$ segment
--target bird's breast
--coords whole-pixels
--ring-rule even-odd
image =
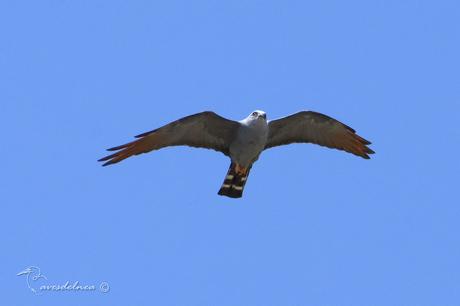
[[[230,156],[233,160],[241,165],[248,166],[252,164],[257,159],[259,155],[265,147],[268,135],[268,128],[266,128],[262,127],[242,127],[239,132],[237,137],[230,147]]]

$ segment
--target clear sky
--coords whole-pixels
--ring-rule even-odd
[[[460,5],[458,1],[251,1],[69,1],[0,1],[0,56],[1,200],[0,305],[259,305],[263,306],[316,305],[338,306],[376,305],[460,305],[460,206],[458,198],[460,133],[460,35]],[[235,200],[216,195],[229,165],[227,157],[213,151],[181,147],[169,148],[103,168],[95,161],[106,153],[103,149],[132,140],[132,136],[193,113],[209,109],[229,118],[241,120],[255,109],[265,110],[271,119],[302,110],[314,110],[339,119],[373,142],[371,148],[377,152],[370,160],[308,144],[280,147],[264,152],[251,171],[243,199]],[[27,288],[26,275],[15,275],[31,265],[39,267],[48,280],[39,279],[31,286],[72,282],[97,286],[95,291],[42,292],[40,297]],[[103,294],[98,287],[105,280],[111,289]]]

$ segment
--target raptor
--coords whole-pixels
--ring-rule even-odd
[[[312,111],[302,111],[283,118],[268,121],[265,111],[256,110],[243,120],[237,121],[226,119],[210,111],[206,111],[185,117],[151,131],[136,136],[136,140],[107,150],[116,152],[100,159],[104,166],[117,163],[131,156],[149,152],[170,146],[184,145],[194,147],[211,149],[221,152],[230,158],[231,162],[229,169],[218,194],[234,198],[242,197],[245,184],[252,166],[258,159],[262,151],[273,147],[295,143],[311,143],[348,152],[366,159],[370,159],[369,154],[375,153],[367,146],[372,143],[361,137],[350,127],[326,115]]]

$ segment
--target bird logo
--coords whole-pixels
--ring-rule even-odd
[[[24,270],[16,274],[19,276],[25,275],[28,288],[35,294],[40,294],[40,291],[36,289],[37,285],[37,283],[40,279],[44,279],[47,280],[46,276],[44,276],[41,272],[39,267],[33,266],[29,266]]]

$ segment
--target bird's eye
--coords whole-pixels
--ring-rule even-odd
[[[257,112],[253,112],[252,115],[252,116],[256,116],[258,113]]]

